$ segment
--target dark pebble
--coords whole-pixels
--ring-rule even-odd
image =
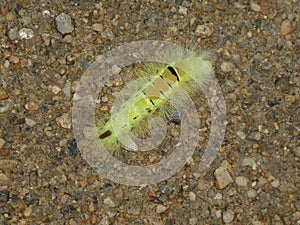
[[[280,77],[282,78],[278,78],[275,82],[275,84],[276,88],[281,90],[285,92],[288,91],[289,91],[290,87],[289,80],[287,77]]]
[[[19,196],[15,194],[12,194],[11,199],[12,202],[18,202],[19,200]]]
[[[25,124],[26,122],[25,118],[21,118],[18,120],[18,124],[21,125],[21,124]]]
[[[7,202],[9,199],[9,191],[7,190],[3,190],[1,191],[0,192],[0,202]]]
[[[35,193],[31,192],[32,193],[28,193],[24,196],[23,200],[27,206],[32,205],[36,202],[38,201],[38,197]]]
[[[277,98],[269,100],[268,99],[268,104],[271,108],[272,107],[279,104],[280,99],[275,99]]]
[[[76,209],[73,205],[69,205],[65,207],[62,211],[62,213],[66,219],[68,219],[76,217],[78,213]]]
[[[177,111],[175,112],[170,116],[168,118],[169,121],[174,123],[178,125],[178,123],[179,125],[181,121],[179,113]]]
[[[160,188],[160,192],[164,194],[168,195],[172,194],[174,190],[173,189],[172,187],[166,186],[161,186]]]
[[[70,154],[72,157],[76,157],[78,155],[78,151],[76,139],[74,138],[72,139],[68,142],[68,147]]]
[[[172,219],[167,219],[165,224],[168,225],[175,225],[175,221]]]

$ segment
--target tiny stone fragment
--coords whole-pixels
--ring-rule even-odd
[[[233,70],[235,67],[233,63],[229,62],[222,62],[221,67],[222,71],[225,72],[229,72],[233,71]]]
[[[293,29],[292,26],[291,21],[287,19],[288,20],[284,20],[281,24],[280,29],[280,33],[283,35],[287,35],[291,33],[292,33]]]
[[[300,157],[300,147],[296,147],[293,152],[294,152],[295,156]]]
[[[56,118],[56,122],[58,126],[63,127],[61,128],[71,129],[71,118],[69,114],[65,113],[64,112],[61,116]]]
[[[183,15],[187,15],[187,10],[189,10],[185,7],[181,6],[179,6],[179,12],[178,10],[179,14]]]
[[[20,60],[17,56],[12,55],[10,58],[10,61],[15,64],[17,64],[21,61]]]
[[[194,217],[193,217],[189,219],[190,225],[197,225],[198,223],[198,218]]]
[[[32,213],[32,208],[31,207],[27,207],[24,212],[24,216],[27,217],[29,217]]]
[[[18,33],[21,39],[29,39],[33,38],[33,34],[34,34],[32,29],[28,28],[22,28]]]
[[[78,155],[78,149],[76,139],[72,138],[74,139],[72,139],[69,141],[68,142],[68,148],[70,152],[70,155],[74,157]]]
[[[256,3],[252,1],[250,1],[250,6],[253,11],[258,12],[261,10],[260,4],[259,6],[257,3]]]
[[[27,102],[29,103],[25,104],[25,108],[30,111],[36,111],[38,108],[38,104],[34,102]]]
[[[94,23],[92,26],[92,30],[99,32],[102,32],[103,30],[103,25],[99,23]]]
[[[3,113],[7,111],[11,108],[11,103],[12,103],[10,99],[3,99],[5,100],[0,100],[0,113]]]
[[[157,206],[156,212],[159,214],[165,212],[168,208],[163,205],[160,204],[158,205]]]
[[[245,158],[244,160],[243,158],[242,165],[245,166],[249,166],[254,170],[258,169],[257,168],[257,165],[255,161],[251,158]]]
[[[70,33],[74,30],[74,26],[73,26],[71,17],[67,14],[66,13],[62,13],[58,15],[55,20],[56,20],[56,29],[62,34],[66,34]]]
[[[206,37],[210,37],[208,36],[212,35],[213,31],[209,26],[208,24],[202,24],[204,25],[199,25],[196,27],[195,34],[199,36],[200,35]]]
[[[285,95],[284,99],[287,104],[292,104],[296,102],[296,96],[292,95]]]
[[[1,150],[4,145],[5,143],[5,140],[1,138],[0,139],[0,148]]]
[[[227,224],[232,222],[234,218],[234,211],[231,209],[228,210],[223,213],[223,219],[224,223],[225,223]]]
[[[190,192],[188,196],[190,197],[188,198],[192,201],[195,201],[196,199],[196,194],[194,192]]]
[[[258,141],[262,140],[262,135],[261,133],[257,131],[252,131],[254,132],[250,132],[247,136],[247,140],[254,141]]]
[[[108,197],[104,199],[104,204],[109,206],[110,207],[116,207],[118,205],[115,200],[114,200],[109,197]]]
[[[223,189],[228,185],[233,182],[233,180],[226,168],[222,167],[220,167],[215,170],[214,175],[216,180],[216,184],[218,189]]]
[[[3,100],[8,98],[9,97],[6,91],[3,87],[0,86],[0,100]]]
[[[36,123],[33,119],[29,118],[25,118],[26,124],[31,127],[35,126],[36,124]]]
[[[16,27],[12,28],[10,31],[9,29],[8,36],[11,41],[12,40],[16,40],[18,36],[18,29],[19,28]]]
[[[238,186],[247,186],[248,181],[246,177],[241,176],[237,176],[239,177],[236,177],[236,182]]]
[[[58,94],[61,90],[62,89],[55,85],[53,86],[51,86],[50,89],[54,94]]]
[[[277,188],[279,187],[280,183],[278,179],[276,179],[272,182],[271,183],[272,187]]]

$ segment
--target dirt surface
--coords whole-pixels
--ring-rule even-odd
[[[263,225],[300,224],[300,70],[300,0],[236,1],[185,1],[181,0],[171,1],[62,1],[14,1],[0,0],[0,224],[70,224],[123,224],[138,225],[142,224],[165,225],[240,224]],[[227,106],[227,127],[224,141],[217,157],[208,169],[200,173],[197,164],[200,150],[186,166],[168,180],[145,187],[131,187],[115,183],[98,175],[81,156],[72,131],[72,100],[75,89],[83,73],[98,55],[123,43],[140,40],[162,40],[214,51],[216,56],[215,75],[221,87]],[[155,160],[155,152],[148,156]],[[201,141],[205,142],[207,135]]]

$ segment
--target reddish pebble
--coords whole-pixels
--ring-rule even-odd
[[[8,9],[7,8],[3,8],[2,11],[2,16],[6,16],[8,13]]]
[[[282,35],[287,35],[291,33],[292,33],[293,30],[292,25],[290,20],[285,20],[281,23],[280,32]]]

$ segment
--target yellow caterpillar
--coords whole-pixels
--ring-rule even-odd
[[[198,55],[193,52],[186,55],[176,53],[169,56],[173,63],[167,64],[154,62],[145,63],[144,68],[135,73],[137,79],[139,78],[139,85],[129,85],[129,92],[118,99],[119,104],[117,108],[108,120],[100,125],[98,129],[98,133],[100,141],[108,151],[114,154],[121,148],[122,143],[126,142],[126,146],[138,151],[132,140],[127,139],[128,132],[132,132],[136,135],[144,134],[147,129],[148,120],[159,113],[162,118],[166,118],[174,113],[175,108],[180,107],[184,107],[186,95],[181,91],[183,90],[190,95],[194,95],[198,92],[200,88],[204,86],[209,79],[213,71],[213,67],[210,54],[204,53]],[[173,102],[176,106],[170,104],[170,98],[175,99]]]

